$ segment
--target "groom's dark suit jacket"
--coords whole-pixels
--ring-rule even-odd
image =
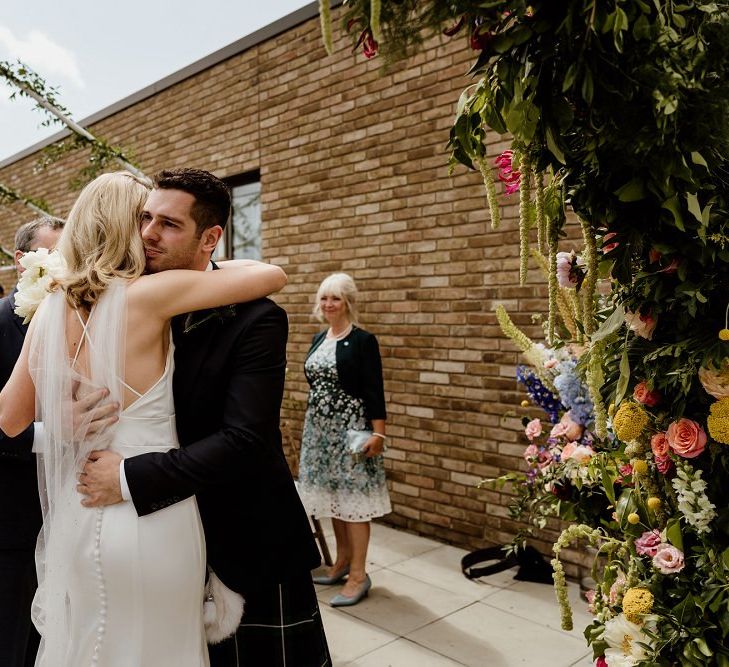
[[[205,532],[209,565],[228,587],[243,593],[267,586],[316,567],[321,560],[283,452],[279,422],[285,374],[288,327],[286,312],[266,298],[246,304],[200,313],[173,321],[175,352],[174,392],[177,428],[182,448],[165,453],[151,453],[125,459],[125,474],[137,513],[141,516],[154,512],[196,494]]]
[[[34,549],[42,520],[39,500],[35,457],[31,452],[34,435],[34,427],[32,423],[25,431],[15,438],[4,438],[0,433],[0,549]],[[10,295],[0,300],[0,389],[8,380],[20,354],[27,328],[14,312],[15,289]]]

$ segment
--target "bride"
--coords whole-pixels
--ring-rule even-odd
[[[77,477],[90,451],[108,448],[126,456],[178,447],[174,421],[170,320],[174,315],[257,299],[281,289],[287,281],[283,270],[273,266],[244,260],[225,262],[218,271],[171,270],[144,276],[145,256],[138,226],[148,190],[129,172],[102,175],[83,189],[70,213],[58,247],[68,268],[33,316],[20,358],[0,397],[0,430],[12,437],[38,418],[44,422],[46,442],[39,460],[39,481],[44,520],[36,555],[39,584],[33,606],[33,619],[42,636],[36,667],[76,667],[98,665],[105,667],[206,667],[208,663],[202,616],[206,556],[203,532],[194,497],[139,519],[130,502],[99,509],[83,508],[76,490]],[[74,418],[73,402],[103,390],[120,408],[114,424],[102,429]]]

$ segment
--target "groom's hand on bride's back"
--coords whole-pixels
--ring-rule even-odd
[[[78,381],[73,387],[73,399],[70,407],[73,419],[74,440],[84,440],[88,436],[100,433],[117,421],[120,408],[119,403],[105,400],[109,397],[109,390],[105,388],[93,390],[80,397]]]
[[[124,501],[121,492],[119,468],[123,457],[113,451],[92,451],[82,471],[79,475],[77,490],[83,497],[81,504],[86,507],[101,507],[115,504]]]

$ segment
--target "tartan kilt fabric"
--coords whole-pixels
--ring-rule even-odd
[[[242,593],[245,600],[244,616],[235,635],[219,644],[208,646],[211,667],[331,667],[332,663],[325,635],[318,603],[311,577],[308,571],[291,580]]]

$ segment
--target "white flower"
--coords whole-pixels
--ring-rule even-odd
[[[684,516],[688,524],[692,526],[699,534],[710,532],[709,524],[716,518],[715,505],[711,503],[705,493],[708,484],[701,478],[702,474],[701,470],[694,471],[689,464],[678,463],[677,475],[672,481],[672,485],[676,492],[679,510]]]
[[[17,292],[15,296],[15,314],[24,318],[24,325],[30,321],[42,300],[48,294],[50,285],[56,277],[59,277],[64,267],[63,259],[57,251],[51,252],[44,248],[40,248],[35,251],[26,252],[18,262],[25,268],[17,285]]]
[[[603,638],[608,644],[609,648],[605,650],[605,659],[610,667],[630,667],[647,658],[646,650],[639,643],[650,644],[650,639],[643,631],[640,625],[630,622],[622,613],[605,623]]]

